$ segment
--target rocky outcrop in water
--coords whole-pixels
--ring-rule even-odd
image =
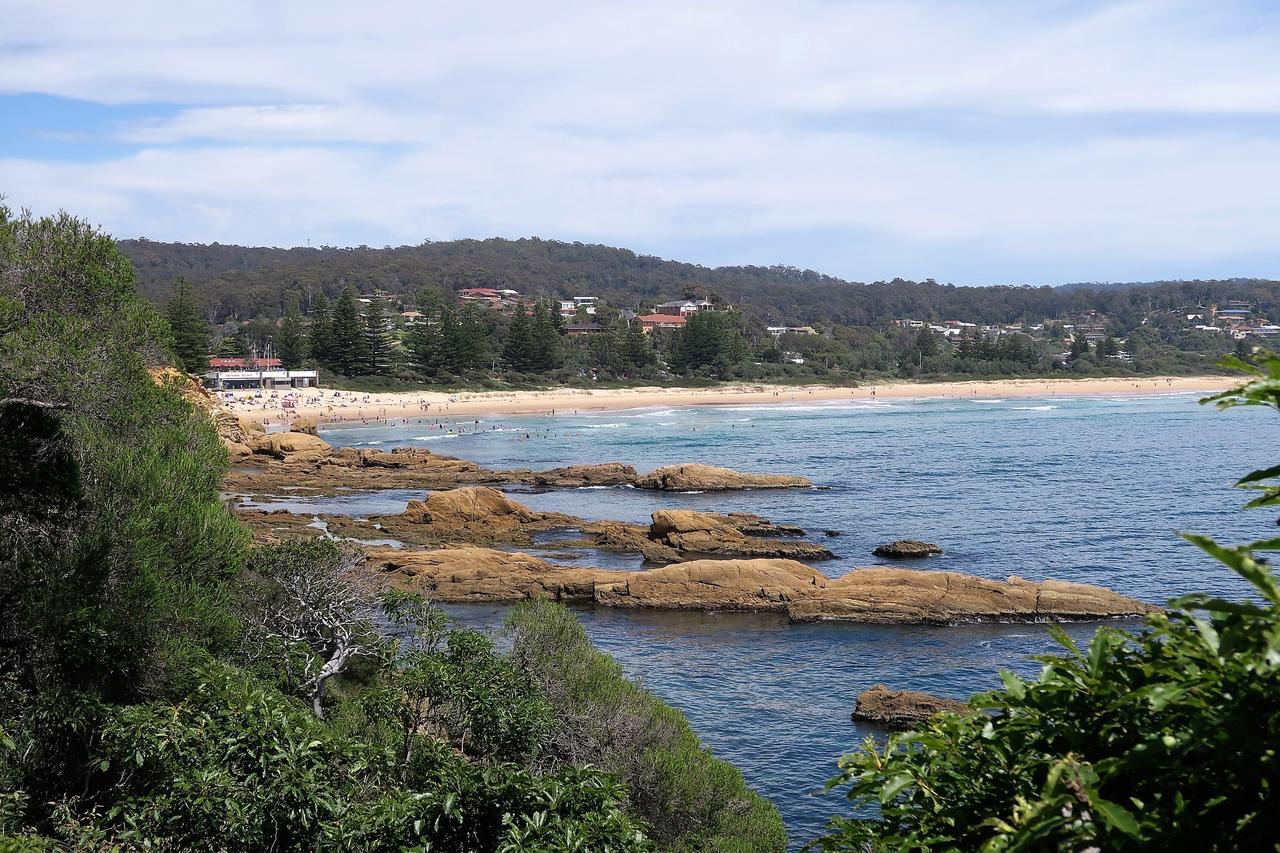
[[[871,722],[894,730],[905,730],[926,721],[939,712],[971,713],[969,706],[963,702],[939,697],[921,691],[893,689],[881,684],[876,684],[858,695],[852,716],[852,720]]]
[[[893,559],[921,559],[929,556],[943,554],[942,549],[937,545],[917,540],[898,540],[893,542],[876,547],[872,553],[876,556]]]
[[[434,600],[450,602],[513,601],[529,598],[542,597],[563,601],[594,602],[597,582],[609,583],[625,573],[557,566],[527,554],[508,552],[479,547],[458,547],[425,551],[371,550],[369,564],[387,583],[421,593]]]
[[[1087,619],[1145,614],[1160,609],[1098,586],[1051,580],[1038,583],[1011,576],[1006,583],[952,572],[921,571],[879,567],[856,569],[816,591],[813,596],[792,603],[787,611],[794,622],[832,620],[874,623],[914,623],[941,624],[970,621]]]
[[[617,486],[634,483],[638,476],[635,468],[629,465],[615,462],[587,465],[573,465],[534,473],[526,478],[528,484],[539,487],[557,487],[572,488]]]
[[[286,460],[294,464],[318,462],[328,457],[332,451],[331,446],[321,438],[304,433],[282,432],[257,437],[250,446],[255,454],[266,455],[278,460]]]
[[[986,619],[1025,620],[1086,619],[1137,615],[1158,609],[1099,587],[1053,581],[1034,583],[1016,578],[1004,583],[950,573],[861,568],[834,582],[805,564],[783,559],[695,560],[638,572],[614,571],[561,566],[527,555],[467,547],[428,551],[370,550],[371,563],[387,582],[415,588],[441,601],[513,600],[542,595],[605,606],[674,609],[767,611],[787,614],[795,621],[826,619],[873,623],[915,623],[936,624]]]
[[[646,562],[661,563],[672,563],[681,561],[683,557],[679,551],[665,544],[655,541],[649,537],[649,528],[640,525],[610,520],[605,520],[582,524],[579,528],[585,536],[589,544],[602,549],[641,554]]]
[[[449,542],[453,543],[528,542],[532,533],[575,525],[580,520],[562,514],[537,512],[492,488],[472,486],[434,492],[424,500],[411,500],[403,513],[391,516],[379,516],[372,519],[385,535],[408,542]]]
[[[791,601],[811,595],[826,579],[821,573],[799,562],[782,559],[752,559],[748,560],[696,560],[640,572],[622,573],[624,577],[611,583],[597,583],[595,601],[603,606],[707,610],[748,610],[781,611]]]
[[[767,520],[751,516],[729,516],[685,510],[660,510],[653,513],[647,538],[685,554],[730,557],[783,558],[801,560],[822,560],[835,558],[833,554],[823,546],[801,541],[790,541],[745,535],[741,527],[755,530],[776,529]]]
[[[661,467],[637,478],[634,484],[637,488],[665,491],[713,491],[813,487],[812,481],[796,476],[746,473],[724,468],[697,463],[686,463]]]

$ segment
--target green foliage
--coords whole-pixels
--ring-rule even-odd
[[[1244,372],[1252,378],[1240,387],[1206,398],[1205,402],[1215,402],[1219,409],[1241,406],[1265,405],[1280,409],[1280,354],[1260,348],[1255,348],[1243,356],[1236,354],[1223,359],[1223,366]],[[1260,493],[1246,504],[1246,508],[1266,507],[1280,505],[1280,464],[1267,468],[1253,471],[1238,481],[1237,486]]]
[[[167,306],[166,313],[173,339],[174,354],[180,367],[192,374],[202,373],[207,369],[211,338],[210,327],[203,317],[188,284],[185,279],[179,278],[176,289]]]
[[[703,748],[682,715],[624,677],[617,662],[593,648],[581,625],[564,606],[542,600],[517,605],[507,620],[513,639],[512,660],[540,683],[555,713],[555,722],[545,745],[545,760],[584,761],[619,775],[629,788],[629,812],[646,822],[663,849],[697,851],[779,851],[785,849],[785,833],[777,810],[747,787],[738,771]]]
[[[276,351],[285,369],[292,370],[300,368],[308,356],[307,338],[305,334],[296,296],[293,296],[288,302],[277,340]]]
[[[391,752],[360,740],[339,736],[279,694],[257,685],[232,669],[213,667],[202,670],[196,690],[175,704],[151,703],[124,707],[110,714],[91,760],[105,792],[97,801],[67,800],[55,832],[76,849],[309,850],[516,850],[527,840],[538,839],[549,850],[645,850],[644,838],[619,810],[620,790],[600,773],[578,769],[539,777],[516,765],[475,766],[425,737],[410,767],[401,767]]]
[[[667,346],[667,363],[677,373],[700,373],[717,378],[726,378],[730,369],[745,358],[748,350],[742,326],[742,316],[730,311],[699,311],[690,315],[684,327],[672,333]]]
[[[332,332],[333,316],[328,300],[322,292],[316,297],[310,312],[307,340],[307,347],[312,358],[326,367],[332,363]]]
[[[828,787],[846,786],[855,817],[837,817],[814,847],[829,851],[958,849],[1007,850],[1151,849],[1272,850],[1280,833],[1280,702],[1280,586],[1262,554],[1280,551],[1280,537],[1229,548],[1200,535],[1184,537],[1253,585],[1257,601],[1234,602],[1197,594],[1172,601],[1168,612],[1149,616],[1143,633],[1101,628],[1083,651],[1061,629],[1051,629],[1067,653],[1044,657],[1041,677],[1029,683],[1003,672],[1004,688],[971,700],[979,715],[940,714],[916,731],[891,736],[882,747],[870,738],[861,751],[841,758],[841,773]],[[1212,399],[1222,406],[1262,404],[1280,408],[1280,359],[1263,351],[1252,364],[1231,362],[1256,378]],[[1277,474],[1269,468],[1240,481],[1248,489]],[[1251,506],[1273,505],[1274,493],[1265,491]]]
[[[364,342],[362,350],[363,359],[362,370],[366,375],[380,375],[389,371],[392,365],[393,355],[393,343],[389,321],[385,315],[384,305],[378,300],[373,300],[365,310],[363,317],[364,327]]]
[[[365,336],[366,330],[356,303],[355,288],[348,286],[334,305],[332,322],[326,354],[327,359],[325,365],[341,375],[355,375],[365,360],[366,341]]]

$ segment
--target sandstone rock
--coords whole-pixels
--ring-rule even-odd
[[[318,422],[313,418],[305,417],[301,417],[292,422],[290,428],[290,432],[309,434],[309,435],[318,436]]]
[[[536,512],[492,488],[472,486],[431,493],[425,501],[411,500],[405,511],[397,516],[379,516],[374,519],[391,537],[411,541],[440,541],[485,543],[501,541],[510,542],[527,542],[532,532],[571,526],[579,520],[562,514]]]
[[[745,535],[735,523],[733,517],[686,510],[660,510],[653,513],[648,538],[682,552],[715,556],[781,558],[805,560],[830,559],[835,557],[828,549],[811,543],[768,539]],[[743,523],[761,530],[763,519],[756,521],[744,520]]]
[[[941,548],[937,545],[916,540],[899,540],[876,547],[873,551],[873,555],[881,557],[896,559],[918,559],[933,555],[938,555],[943,553]]]
[[[872,722],[895,730],[904,730],[925,721],[939,712],[968,713],[972,711],[966,703],[939,697],[920,691],[893,689],[881,684],[877,684],[859,694],[851,719]]]
[[[1100,587],[1059,581],[1036,583],[1012,576],[1006,583],[950,572],[876,568],[856,569],[816,591],[811,597],[791,602],[787,610],[793,621],[840,620],[873,623],[909,623],[944,624],[959,621],[1084,619],[1140,615],[1159,608]]]
[[[797,537],[805,535],[805,530],[798,526],[782,523],[776,523],[756,514],[739,512],[730,512],[720,517],[743,533],[750,536],[777,537],[793,536]]]
[[[738,472],[730,469],[695,463],[687,463],[659,468],[637,478],[634,485],[639,488],[667,491],[705,491],[805,487],[812,487],[812,482],[802,477]]]
[[[635,467],[615,462],[588,465],[573,465],[534,473],[527,479],[530,484],[542,487],[562,487],[613,486],[633,483],[638,477]]]
[[[622,573],[623,578],[609,584],[598,578],[595,591],[595,602],[606,606],[709,610],[751,610],[784,611],[788,602],[811,595],[828,582],[824,575],[807,566],[791,560],[773,559],[748,560],[697,560],[640,572]]]
[[[332,449],[328,443],[318,437],[301,433],[284,432],[258,436],[251,445],[255,453],[296,463],[316,461],[325,458],[331,453]]]
[[[524,553],[513,553],[478,547],[463,547],[436,550],[406,552],[387,549],[370,550],[369,565],[393,585],[414,590],[436,600],[450,602],[487,601],[509,601],[538,597],[545,597],[563,601],[593,601],[597,582],[612,582],[626,573],[561,567]]]
[[[674,548],[649,538],[647,528],[639,525],[608,520],[583,524],[580,528],[594,546],[604,549],[618,551],[640,553],[647,562],[662,563],[680,562],[682,555]]]

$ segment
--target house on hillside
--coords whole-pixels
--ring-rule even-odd
[[[571,323],[564,326],[565,333],[569,336],[574,336],[594,334],[606,331],[605,327],[595,322],[587,322],[583,323]]]
[[[646,315],[641,315],[636,318],[641,324],[643,332],[648,333],[658,330],[682,328],[687,322],[688,314],[675,314],[655,313]]]
[[[665,302],[656,306],[655,310],[656,314],[687,316],[701,310],[710,310],[713,306],[708,300],[692,300],[684,299]]]

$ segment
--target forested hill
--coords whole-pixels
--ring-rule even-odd
[[[364,292],[381,289],[411,297],[425,288],[505,287],[533,296],[596,295],[619,307],[641,307],[644,303],[695,295],[715,296],[768,323],[830,323],[879,326],[897,317],[994,323],[1037,321],[1094,308],[1116,319],[1231,299],[1246,300],[1269,315],[1280,309],[1280,281],[1247,280],[1174,282],[1118,288],[1075,285],[1071,288],[998,286],[968,287],[900,280],[861,284],[791,267],[706,267],[662,259],[608,246],[535,239],[496,239],[435,242],[392,248],[263,248],[125,240],[118,245],[135,262],[142,294],[163,303],[180,275],[190,281],[210,309],[211,318],[275,316],[281,311],[286,290],[297,290],[305,297],[322,291],[334,297],[349,283]]]

